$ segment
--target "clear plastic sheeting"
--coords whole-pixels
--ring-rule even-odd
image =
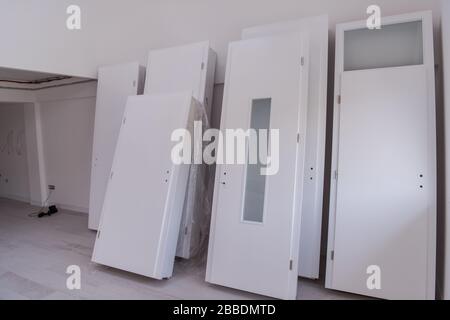
[[[211,204],[212,193],[210,191],[213,186],[213,172],[210,172],[212,168],[201,161],[201,164],[195,164],[195,159],[202,159],[203,145],[202,137],[196,137],[192,136],[192,145],[198,144],[198,148],[193,148],[192,157],[192,163],[190,167],[188,185],[185,198],[182,219],[178,241],[176,256],[183,259],[200,258],[205,256],[208,244],[210,220]],[[202,127],[202,132],[210,128],[206,110],[203,104],[197,104],[190,117],[190,122],[188,126],[191,132],[194,132],[194,121],[201,121]]]

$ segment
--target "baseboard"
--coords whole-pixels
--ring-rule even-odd
[[[88,214],[89,209],[88,208],[76,206],[63,204],[57,204],[59,203],[55,204],[58,208],[65,210],[72,211],[85,214]]]
[[[41,207],[43,206],[43,202],[31,200],[30,203],[31,205],[37,207]]]
[[[27,197],[20,196],[16,195],[10,195],[0,194],[0,198],[4,198],[6,199],[13,200],[21,202],[30,203],[30,199]]]
[[[29,198],[20,196],[0,194],[0,198],[2,198],[17,201],[26,203],[36,207],[41,207],[43,206],[42,202],[31,200]],[[84,207],[70,205],[58,203],[50,203],[55,205],[59,208],[65,210],[77,212],[79,213],[88,214],[89,210],[88,208]]]

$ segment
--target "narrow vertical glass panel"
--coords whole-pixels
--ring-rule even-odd
[[[368,28],[345,31],[344,36],[344,71],[348,71],[379,68],[403,66],[423,64],[423,44],[422,21],[414,21],[412,22],[402,23],[382,26],[380,30],[369,30]]]
[[[265,150],[268,150],[268,140],[270,125],[271,102],[271,98],[264,99],[256,99],[252,101],[250,129],[256,129],[256,135],[251,135],[249,139],[249,145],[256,142],[257,147],[256,164],[248,162],[247,167],[245,189],[245,198],[243,216],[243,221],[262,223],[263,219],[266,181],[266,176],[261,174],[261,170],[267,162],[266,160],[267,152],[260,152],[260,144],[265,144]],[[258,134],[260,129],[266,129],[268,134],[264,137]],[[265,139],[265,141],[259,141],[260,137]],[[249,147],[249,153],[253,149]],[[251,158],[249,154],[248,156],[249,160]]]

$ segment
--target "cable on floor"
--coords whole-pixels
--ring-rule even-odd
[[[43,211],[47,206],[51,196],[53,192],[53,190],[49,190],[49,193],[47,198],[44,202],[43,206],[39,209],[39,211],[28,214],[28,217],[38,217]]]

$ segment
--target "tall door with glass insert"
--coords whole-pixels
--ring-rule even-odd
[[[435,291],[436,223],[436,141],[433,38],[431,13],[426,12],[383,18],[381,30],[368,30],[364,21],[339,25],[336,34],[336,101],[334,118],[333,173],[331,188],[329,235],[326,284],[328,288],[386,299],[434,299]]]
[[[212,283],[273,297],[285,299],[295,299],[297,290],[297,273],[300,230],[300,217],[305,145],[308,68],[305,62],[308,58],[308,40],[304,34],[295,33],[280,36],[254,39],[231,43],[229,50],[221,128],[225,136],[223,148],[219,148],[217,160],[216,181],[209,248],[206,280]],[[242,132],[247,133],[247,137],[242,140]]]

